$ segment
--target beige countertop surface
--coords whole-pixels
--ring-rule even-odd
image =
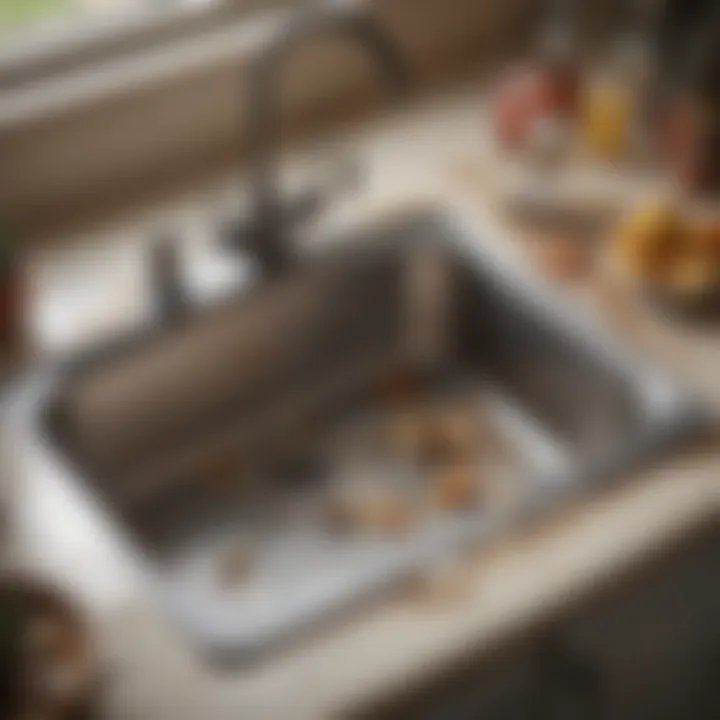
[[[478,657],[595,592],[597,588],[676,545],[685,536],[720,517],[720,451],[705,447],[644,472],[596,500],[562,513],[531,532],[510,537],[458,562],[462,588],[440,599],[410,593],[389,598],[258,666],[220,674],[203,664],[164,621],[127,549],[57,468],[19,447],[15,454],[17,550],[22,562],[45,573],[70,590],[86,608],[96,630],[99,649],[109,669],[105,703],[108,718],[295,719],[337,717],[433,677],[438,671],[471,654]],[[177,232],[193,265],[190,282],[201,298],[222,291],[241,271],[210,248],[218,212],[232,208],[242,182],[228,177],[168,204],[55,248],[37,252],[31,261],[33,338],[43,357],[61,353],[141,320],[149,299],[143,260],[147,239],[160,232]],[[494,211],[484,184],[497,171],[489,156],[481,92],[462,91],[348,132],[323,146],[324,152],[352,153],[362,161],[367,176],[361,188],[334,201],[331,223],[343,226],[407,204],[430,202],[451,205],[482,229],[482,241],[507,243],[508,251],[523,254],[523,243]],[[638,351],[660,360],[712,406],[720,406],[720,330],[695,328],[671,322],[622,292],[599,281],[580,288],[558,288],[608,325]],[[319,156],[312,149],[290,160],[290,175],[301,176],[314,166],[307,159]]]

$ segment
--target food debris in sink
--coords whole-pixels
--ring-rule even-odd
[[[417,377],[397,377],[392,389],[371,385],[368,392],[309,416],[249,455],[241,451],[198,469],[195,479],[161,498],[163,523],[157,523],[159,508],[148,507],[141,526],[160,564],[160,589],[179,617],[196,618],[201,608],[212,608],[201,621],[211,637],[242,637],[246,648],[283,618],[301,619],[321,606],[355,594],[361,586],[379,592],[386,585],[401,586],[408,576],[427,566],[449,564],[516,515],[534,484],[530,470],[546,461],[535,453],[544,436],[539,428],[523,425],[525,416],[494,391],[490,382],[458,372]]]
[[[225,589],[232,589],[249,579],[255,566],[256,552],[251,544],[243,540],[236,540],[227,547],[218,560],[217,571],[218,583]]]
[[[335,534],[373,534],[395,536],[409,533],[431,518],[482,508],[483,504],[491,502],[493,495],[487,492],[488,479],[494,472],[508,482],[507,474],[499,469],[513,467],[512,454],[507,444],[489,424],[475,391],[459,397],[418,397],[407,393],[406,383],[400,396],[386,397],[370,416],[348,421],[327,440],[332,449],[329,474],[335,481],[328,489],[323,517],[325,527]]]
[[[461,511],[476,507],[483,499],[482,482],[478,480],[475,468],[469,463],[448,466],[442,469],[438,476],[436,487],[437,504],[441,509],[449,511]]]
[[[392,415],[388,420],[387,436],[389,449],[399,456],[418,461],[435,462],[453,458],[468,451],[477,439],[476,418],[465,408],[438,410],[433,408],[411,407]]]
[[[390,488],[374,487],[367,487],[339,493],[336,497],[331,497],[327,504],[326,514],[327,526],[333,534],[370,533],[391,537],[409,532],[418,519],[417,510],[410,498]]]
[[[495,427],[481,388],[469,386],[438,392],[399,374],[390,393],[384,385],[377,400],[343,416],[299,430],[268,460],[267,470],[248,473],[248,465],[238,462],[234,474],[230,457],[208,465],[210,486],[229,508],[234,501],[245,508],[245,516],[217,526],[222,538],[214,550],[207,548],[217,589],[234,593],[251,586],[266,570],[271,545],[284,534],[307,532],[321,542],[381,541],[385,542],[410,541],[426,527],[471,512],[490,512],[508,507],[507,498],[518,496],[507,487],[518,485],[522,463],[519,455]],[[253,527],[263,527],[260,537],[253,535]],[[296,482],[300,469],[304,481]]]

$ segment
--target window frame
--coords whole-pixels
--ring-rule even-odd
[[[4,38],[0,51],[0,93],[21,90],[33,85],[78,72],[95,65],[123,60],[143,52],[151,52],[171,43],[194,38],[216,31],[231,23],[249,18],[264,10],[295,7],[311,0],[208,0],[207,4],[184,3],[170,8],[140,8],[128,14],[110,13],[50,22],[39,27],[28,27],[16,40]]]

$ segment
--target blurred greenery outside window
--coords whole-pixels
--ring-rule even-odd
[[[82,11],[85,6],[91,6],[93,2],[86,0],[0,0],[0,30],[2,34],[25,29],[35,24],[67,17]]]
[[[92,15],[113,14],[117,15],[138,10],[160,10],[166,8],[191,5],[200,6],[217,4],[218,0],[0,0],[0,38],[16,34],[25,34],[37,27],[45,28],[54,24],[68,25],[77,19]]]

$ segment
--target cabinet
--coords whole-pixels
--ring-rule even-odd
[[[720,720],[720,531],[687,548],[655,569],[641,571],[634,578],[585,607],[581,612],[551,628],[538,639],[493,665],[469,669],[401,707],[394,707],[387,717],[425,720]]]
[[[568,649],[571,666],[573,658],[591,676],[602,706],[594,711],[597,717],[613,720],[685,720],[720,719],[720,534],[695,545],[656,572],[641,576],[631,585],[559,630],[562,646]]]

